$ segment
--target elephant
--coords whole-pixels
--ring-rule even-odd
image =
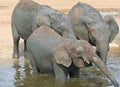
[[[95,8],[89,5],[84,3],[79,2],[73,6],[68,13],[68,15],[70,18],[72,22],[73,30],[77,39],[83,39],[88,41],[91,45],[96,46],[96,52],[101,59],[102,59],[105,64],[106,64],[108,51],[109,51],[109,43],[111,43],[114,39],[118,33],[119,32],[119,28],[117,23],[113,17],[109,15],[107,15],[103,17],[102,16]]]
[[[79,70],[80,68],[92,66],[92,62],[93,63],[100,68],[101,71],[112,81],[115,86],[116,87],[118,87],[118,83],[117,82],[110,72],[108,70],[103,62],[96,54],[93,48],[88,42],[89,41],[82,40],[78,40],[74,41],[73,39],[69,38],[65,38],[61,36],[52,29],[46,26],[40,26],[40,28],[36,29],[30,36],[27,41],[27,46],[29,57],[31,62],[30,62],[33,68],[39,72],[45,74],[50,74],[54,75],[56,79],[60,79],[64,80],[70,78],[78,78],[79,76]]]
[[[54,9],[46,5],[41,5],[31,0],[20,0],[14,9],[14,10],[12,14],[12,20],[11,25],[12,29],[13,43],[14,47],[13,45],[13,58],[19,58],[19,52],[18,48],[19,44],[19,40],[21,37],[24,41],[24,48],[25,54],[27,50],[26,47],[26,42],[28,38],[34,30],[41,26],[41,25],[45,25],[52,28],[53,29],[62,36],[67,38],[71,38],[76,39],[76,38],[73,31],[71,21],[69,17],[65,14],[61,13],[61,12]]]

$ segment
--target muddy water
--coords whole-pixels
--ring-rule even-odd
[[[1,57],[0,62],[0,87],[113,87],[112,83],[101,73],[97,67],[93,67],[87,68],[81,70],[81,74],[80,76],[81,78],[65,80],[66,81],[58,80],[54,79],[54,76],[45,74],[36,73],[33,71],[28,59],[24,59],[24,57],[19,58],[21,59],[14,59],[10,58],[2,59]],[[120,85],[120,49],[118,48],[112,48],[112,51],[109,52],[108,58],[108,62],[107,66],[119,83]]]

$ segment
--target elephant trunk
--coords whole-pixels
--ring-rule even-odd
[[[100,51],[100,56],[105,64],[106,64],[107,59],[108,51],[106,48],[102,48]]]
[[[98,53],[98,55],[102,60],[105,64],[106,64],[108,52],[109,47],[109,43],[105,42],[107,43],[103,43],[103,40],[102,42],[101,40],[102,43],[99,44],[97,52],[98,51],[97,55]]]
[[[95,65],[99,67],[102,72],[111,80],[115,87],[119,87],[118,83],[117,82],[113,76],[108,70],[102,60],[98,57],[93,57],[93,58],[92,62],[96,64]]]

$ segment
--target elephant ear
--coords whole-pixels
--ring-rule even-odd
[[[108,15],[104,17],[104,21],[109,25],[109,29],[111,34],[110,35],[110,42],[112,42],[118,33],[119,31],[119,27],[117,23],[113,17],[109,15]]]
[[[91,28],[95,25],[93,24],[96,24],[96,20],[93,19],[93,18],[86,16],[80,16],[79,21],[80,19],[81,23],[83,23],[81,27],[80,25],[80,30],[83,29],[85,30],[79,31],[84,34],[86,34],[82,36],[85,36],[81,39],[84,39],[86,37],[85,41],[86,40],[89,41],[87,40],[92,39],[91,36],[92,38],[91,34],[92,33],[93,35],[96,30],[94,29],[96,28]],[[84,25],[84,26],[83,27],[83,25]],[[91,33],[90,33],[90,32],[91,32]]]
[[[71,47],[70,44],[72,43],[67,42],[63,42],[56,47],[55,48],[54,50],[55,52],[54,58],[56,63],[61,64],[62,64],[67,67],[69,67],[71,65],[72,61],[71,57],[69,55]],[[67,50],[67,48],[68,48],[68,49]]]
[[[82,55],[84,62],[88,63],[89,65],[91,61],[91,57],[92,59],[93,55],[95,55],[95,53],[93,48],[89,43],[89,42],[84,40],[80,40],[80,46],[75,50],[79,51],[77,50],[82,51]],[[80,47],[81,46],[83,47]]]

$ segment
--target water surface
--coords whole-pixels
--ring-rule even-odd
[[[61,80],[57,80],[53,77],[55,76],[45,74],[35,73],[32,69],[31,65],[29,64],[29,60],[24,58],[25,57],[20,57],[20,59],[5,58],[0,58],[0,87],[114,87],[111,82],[111,81],[106,78],[103,73],[101,73],[99,69],[97,67],[93,67],[87,68],[81,70],[81,74],[80,77],[82,78],[71,79],[63,81]],[[111,72],[120,84],[120,49],[118,48],[112,48],[112,51],[110,51],[108,57],[108,61],[107,66]]]

